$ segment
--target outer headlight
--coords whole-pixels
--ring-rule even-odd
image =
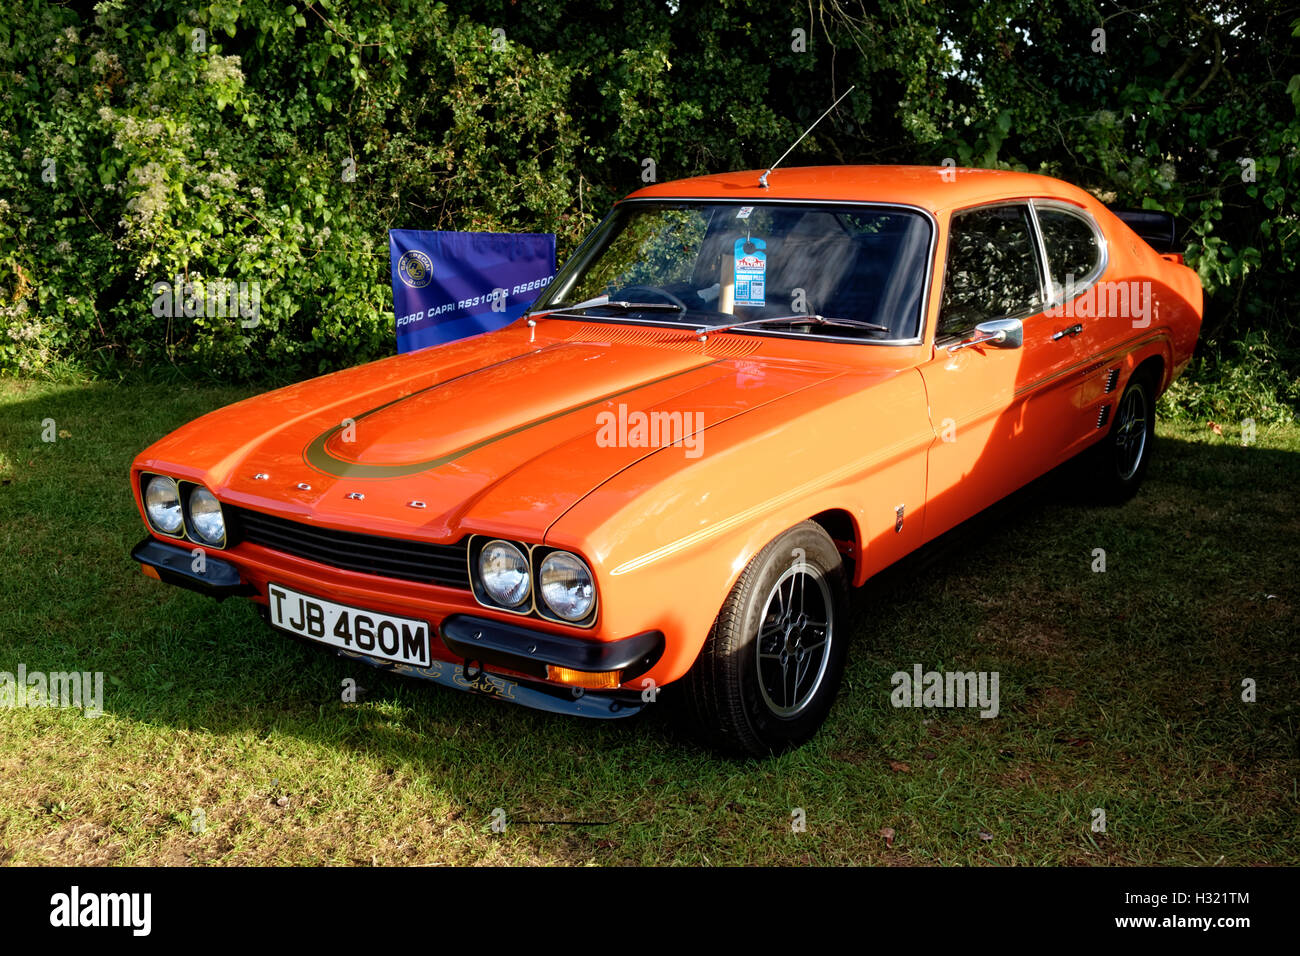
[[[528,559],[517,546],[507,541],[493,540],[484,545],[479,555],[478,564],[479,579],[484,589],[492,600],[505,607],[512,608],[518,607],[528,598],[531,586]]]
[[[183,523],[180,495],[175,480],[164,476],[155,476],[150,478],[145,487],[144,500],[147,517],[155,529],[169,535],[181,534]]]
[[[589,615],[595,603],[595,589],[592,573],[583,561],[571,553],[560,551],[548,553],[542,562],[539,575],[539,589],[542,599],[550,611],[564,620],[574,622],[581,621]]]
[[[220,503],[209,490],[201,486],[195,486],[189,493],[189,515],[192,528],[198,538],[204,542],[216,546],[223,546],[226,534],[224,519]]]

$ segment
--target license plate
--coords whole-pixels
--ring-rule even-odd
[[[430,627],[426,621],[390,615],[349,606],[304,594],[280,585],[270,584],[268,590],[271,623],[276,627],[315,641],[382,659],[426,667],[430,665]]]

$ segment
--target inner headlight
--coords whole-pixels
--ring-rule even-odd
[[[221,505],[213,494],[206,487],[194,486],[189,495],[189,515],[193,531],[203,542],[219,547],[224,543],[226,532]]]
[[[505,607],[512,608],[519,606],[528,598],[530,587],[529,565],[526,557],[520,549],[510,542],[494,540],[487,543],[481,550],[478,560],[479,581],[492,600]]]
[[[564,620],[574,622],[583,620],[591,612],[595,599],[595,589],[591,572],[583,561],[571,553],[556,550],[547,555],[542,562],[539,575],[539,592],[548,609]]]
[[[146,514],[154,528],[166,534],[175,535],[181,532],[183,521],[180,496],[175,479],[163,476],[153,476],[146,484],[144,498]]]

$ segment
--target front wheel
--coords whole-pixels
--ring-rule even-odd
[[[748,564],[730,593],[693,668],[684,680],[686,711],[696,733],[711,747],[734,755],[765,756],[797,746],[812,736],[824,721],[838,689],[846,658],[845,597],[847,586],[843,562],[832,540],[818,524],[804,521],[770,543]]]

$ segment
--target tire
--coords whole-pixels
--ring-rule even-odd
[[[1132,376],[1117,402],[1114,416],[1105,437],[1087,452],[1087,466],[1084,471],[1090,497],[1103,504],[1120,504],[1133,497],[1145,477],[1154,446],[1155,384],[1151,374],[1143,373]]]
[[[730,592],[691,671],[683,678],[685,714],[694,734],[714,750],[730,755],[764,757],[790,749],[806,741],[818,730],[828,714],[843,675],[847,649],[846,604],[847,582],[842,558],[831,539],[820,526],[808,520],[783,533],[751,560]]]

